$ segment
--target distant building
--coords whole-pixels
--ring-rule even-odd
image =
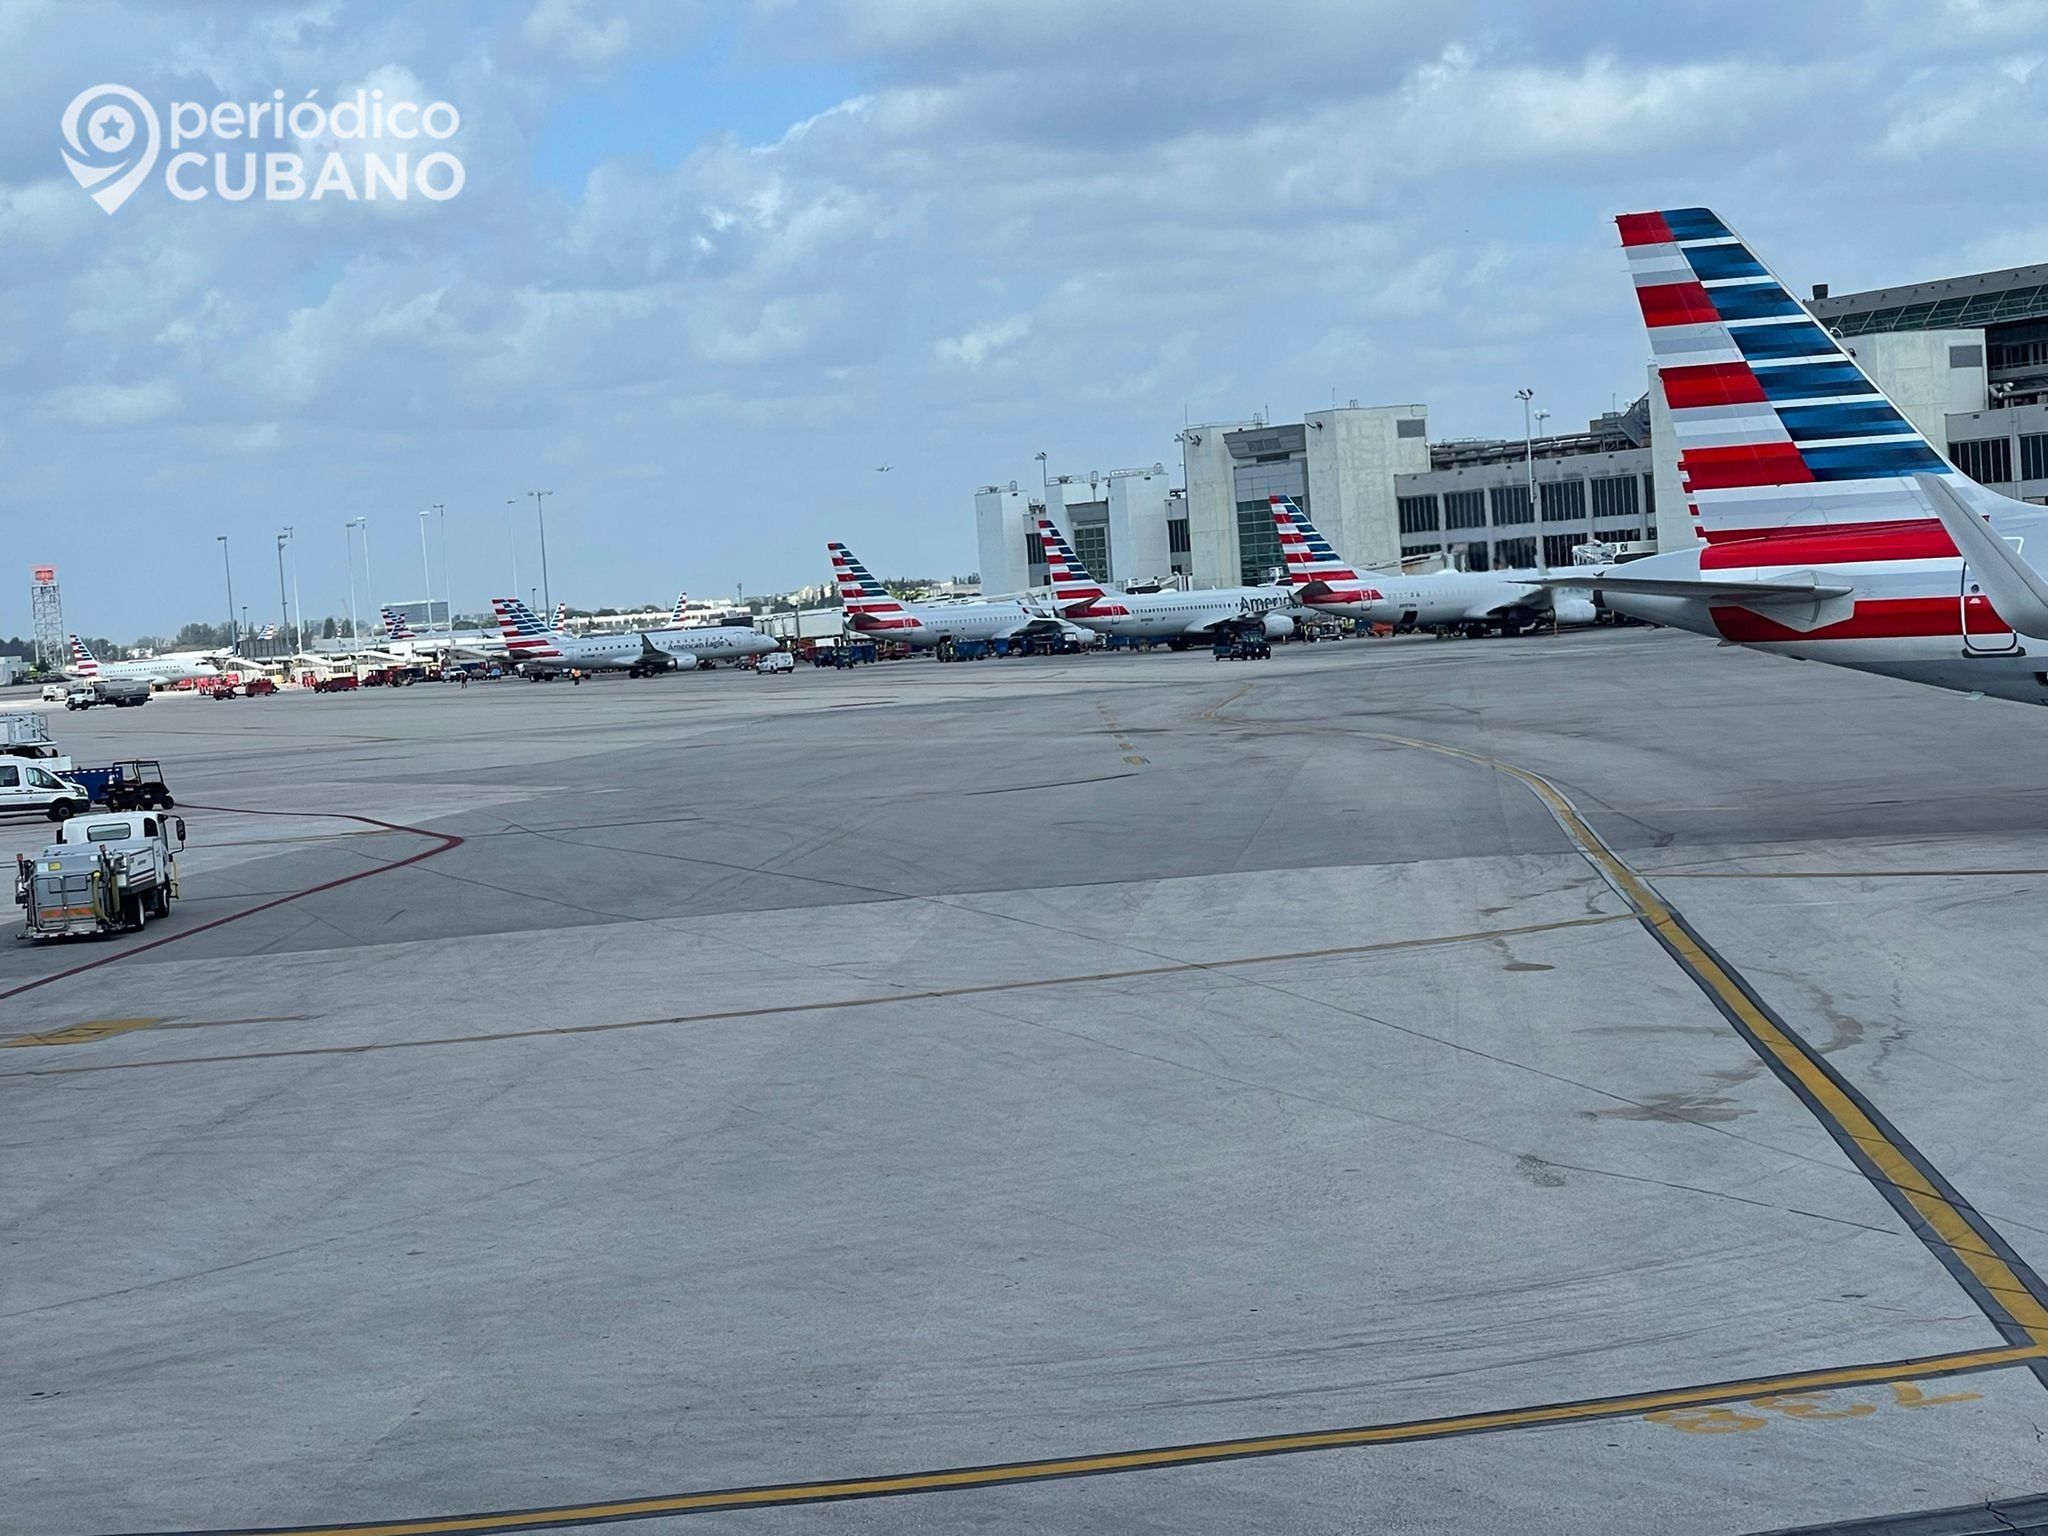
[[[983,587],[991,594],[1043,589],[1046,575],[1034,520],[1048,509],[1094,577],[1117,586],[1165,581],[1207,587],[1267,581],[1281,562],[1268,497],[1291,496],[1352,564],[1383,567],[1435,557],[1471,569],[1567,564],[1574,546],[1592,539],[1640,547],[1683,547],[1694,539],[1662,388],[1651,365],[1645,393],[1629,407],[1593,418],[1582,433],[1429,442],[1423,405],[1310,410],[1295,424],[1253,418],[1191,425],[1174,435],[1182,450],[1181,484],[1173,487],[1163,467],[1056,477],[1041,487],[983,486],[974,501]],[[2008,495],[2048,505],[2048,263],[1838,297],[1817,285],[1807,307],[1961,471]]]

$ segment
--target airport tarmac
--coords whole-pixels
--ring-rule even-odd
[[[0,1527],[53,1535],[349,1525],[409,1536],[643,1520],[651,1532],[1162,1531],[1746,1532],[2009,1498],[2048,1489],[2048,1180],[2034,928],[2048,863],[2041,714],[1641,629],[1495,642],[1345,641],[1227,665],[1193,653],[398,690],[57,715],[58,738],[78,759],[160,756],[192,833],[179,909],[140,936],[0,951],[0,1458],[10,1470]],[[0,853],[39,846],[44,824],[0,825]]]

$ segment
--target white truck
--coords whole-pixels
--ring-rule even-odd
[[[68,775],[73,766],[71,758],[60,753],[51,736],[45,717],[39,713],[22,712],[0,714],[0,757],[34,761],[47,770],[60,775]]]
[[[30,814],[42,815],[59,822],[88,812],[91,804],[91,791],[67,777],[36,763],[0,756],[0,816]]]
[[[114,815],[86,816],[64,823],[54,841],[37,856],[17,855],[16,903],[24,909],[25,937],[41,939],[143,928],[150,918],[165,918],[179,893],[175,854],[186,845],[184,819],[141,810]]]
[[[66,710],[86,709],[99,704],[109,704],[119,707],[139,706],[149,702],[152,690],[148,683],[134,680],[100,678],[73,688],[65,699]]]

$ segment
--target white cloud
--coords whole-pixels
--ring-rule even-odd
[[[934,348],[939,357],[971,367],[979,367],[993,355],[1004,351],[1030,334],[1031,322],[1029,315],[1019,314],[993,324],[966,332],[956,337],[940,339]]]
[[[66,423],[94,430],[136,426],[161,420],[178,412],[180,401],[176,389],[160,380],[136,385],[98,384],[62,388],[52,393],[49,401],[56,417]]]

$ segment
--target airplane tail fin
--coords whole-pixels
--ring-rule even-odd
[[[551,627],[555,632],[565,632],[569,615],[567,602],[557,604]]]
[[[1858,557],[1884,559],[1952,555],[1954,549],[1912,476],[1954,474],[1953,469],[1857,363],[1853,352],[1822,327],[1721,219],[1706,208],[1623,214],[1616,219],[1675,429],[1683,479],[1710,565],[1811,564],[1831,557],[1822,549],[1715,551],[1714,546],[1759,540],[1834,543],[1878,537],[1883,550]]]
[[[409,640],[417,638],[416,632],[411,628],[408,620],[388,607],[380,607],[379,613],[384,624],[387,638],[393,640]]]
[[[678,594],[671,616],[671,626],[676,627],[681,627],[686,623],[687,615],[687,591]]]
[[[916,621],[904,607],[868,570],[844,544],[835,541],[827,544],[847,621],[856,629],[864,631],[915,627]]]
[[[1086,569],[1063,534],[1049,518],[1039,517],[1038,529],[1048,568],[1048,574],[1056,606],[1092,602],[1109,595]]]
[[[1361,577],[1338,556],[1333,547],[1290,498],[1275,494],[1269,500],[1285,563],[1288,582],[1297,596],[1310,599],[1339,587],[1362,586]]]
[[[561,653],[554,643],[554,634],[517,598],[492,598],[492,606],[511,658],[516,661],[561,657]]]
[[[100,664],[89,648],[77,635],[73,634],[68,637],[70,647],[76,669],[83,676],[89,678],[96,676],[100,670]]]

